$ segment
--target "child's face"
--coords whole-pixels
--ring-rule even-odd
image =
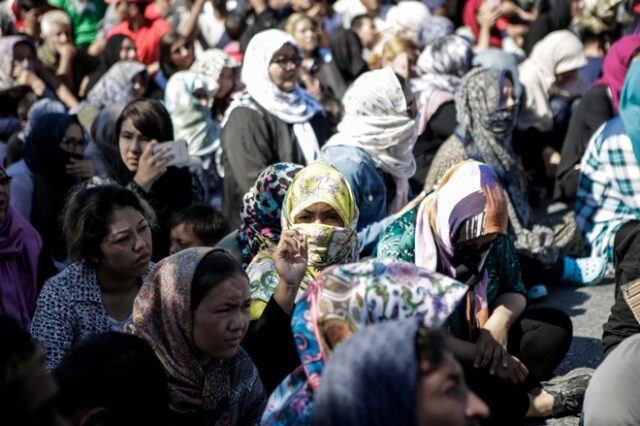
[[[187,248],[203,246],[205,245],[203,241],[198,238],[192,231],[191,228],[181,223],[173,227],[170,232],[170,255],[172,255]]]

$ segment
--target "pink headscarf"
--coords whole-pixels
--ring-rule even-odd
[[[605,85],[609,87],[612,95],[612,103],[617,114],[619,111],[619,102],[620,96],[633,54],[640,48],[640,35],[628,35],[621,38],[612,45],[604,60],[602,77],[595,82],[594,85]]]
[[[32,317],[36,308],[37,290],[38,264],[43,245],[41,237],[31,225],[14,207],[9,204],[4,222],[0,222],[0,312],[13,318],[27,331],[29,331]],[[0,176],[6,175],[6,171],[0,166]]]

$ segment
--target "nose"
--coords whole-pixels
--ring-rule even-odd
[[[247,320],[245,316],[240,309],[236,309],[231,317],[229,324],[229,331],[241,331],[245,329],[245,324]]]
[[[489,417],[490,411],[488,407],[485,402],[476,395],[473,391],[469,390],[467,396],[465,407],[465,414],[466,418],[471,419],[485,419]]]
[[[69,37],[68,37],[66,32],[59,34],[59,41],[62,43],[67,43],[69,41]]]
[[[134,246],[134,250],[135,252],[139,252],[146,248],[147,244],[147,243],[145,239],[142,234],[138,233],[136,236],[136,238]]]

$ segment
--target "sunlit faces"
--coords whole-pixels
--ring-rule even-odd
[[[180,38],[173,43],[170,48],[170,62],[174,65],[177,70],[187,70],[192,64],[194,60],[194,55],[193,46],[187,39]]]
[[[121,158],[127,169],[133,173],[137,172],[140,157],[150,142],[150,139],[141,133],[133,124],[132,119],[128,118],[122,121],[118,144]]]
[[[306,54],[310,54],[318,47],[319,41],[318,33],[315,24],[309,19],[301,19],[295,26],[293,35],[300,49]]]
[[[295,88],[299,77],[300,71],[301,58],[296,48],[291,43],[286,43],[277,51],[274,54],[268,68],[268,73],[270,78],[279,89],[284,92],[292,92]]]
[[[131,207],[125,207],[114,210],[111,215],[107,233],[100,245],[101,254],[90,259],[96,264],[98,269],[108,271],[110,276],[118,277],[123,281],[140,278],[147,272],[152,250],[152,239],[150,226],[142,214],[137,210]]]
[[[119,60],[128,60],[132,61],[137,59],[137,50],[135,45],[132,40],[127,37],[122,40],[120,48],[119,55]],[[124,3],[125,2],[120,2],[119,5]]]
[[[64,151],[69,153],[80,157],[84,155],[84,151],[85,147],[84,142],[84,135],[82,129],[79,124],[75,123],[71,123],[66,130],[65,134],[60,142],[59,147]]]
[[[251,302],[249,284],[247,277],[243,275],[236,275],[219,283],[211,290],[207,294],[196,308],[193,314],[193,336],[195,345],[198,351],[201,365],[205,366],[213,359],[229,359],[236,355],[241,342],[248,329],[250,318],[250,306]]]
[[[51,28],[51,32],[47,35],[45,39],[45,43],[50,49],[55,51],[58,46],[73,42],[72,41],[72,37],[71,28],[67,25],[57,23],[53,23]]]
[[[296,215],[294,219],[294,223],[299,224],[321,224],[339,227],[345,227],[346,225],[338,213],[332,207],[325,203],[316,203],[309,206]]]
[[[182,223],[181,223],[171,228],[170,235],[170,256],[178,252],[191,247],[205,246],[204,242],[197,237],[193,232],[191,228]]]
[[[475,394],[469,390],[464,379],[463,371],[460,365],[451,354],[447,353],[441,363],[435,368],[425,359],[420,360],[420,369],[418,379],[416,397],[418,426],[463,426],[476,425],[480,419],[485,418],[489,415],[489,410],[485,403]]]

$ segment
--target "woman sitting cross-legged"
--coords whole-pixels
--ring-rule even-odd
[[[387,228],[378,245],[378,256],[409,261],[427,269],[443,273],[470,286],[466,299],[448,321],[451,349],[464,368],[469,385],[490,407],[494,424],[516,424],[525,417],[559,416],[578,413],[590,374],[573,375],[552,388],[542,388],[540,382],[550,376],[568,351],[572,336],[571,320],[561,311],[548,308],[528,309],[518,261],[511,240],[506,236],[508,216],[505,195],[493,170],[485,164],[470,160],[458,164],[448,171],[435,191],[423,201]]]

